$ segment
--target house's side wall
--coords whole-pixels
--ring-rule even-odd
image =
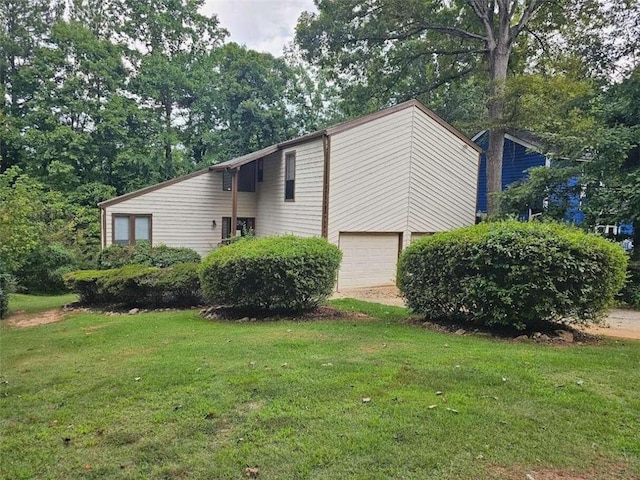
[[[331,147],[328,238],[331,243],[338,244],[340,232],[405,232],[407,228],[407,220],[413,108],[409,108],[331,136]]]
[[[502,175],[502,187],[503,191],[509,184],[528,178],[527,169],[534,167],[546,165],[546,159],[544,155],[533,151],[527,151],[526,147],[509,139],[505,139],[504,144]],[[486,162],[486,152],[488,145],[488,137],[486,133],[475,142],[483,148],[480,165],[478,181],[477,202],[477,211],[482,212],[487,212],[487,191]]]
[[[416,108],[414,114],[412,147],[408,229],[412,232],[437,232],[474,224],[475,220],[476,196],[479,155],[477,151],[437,122]],[[405,244],[409,243],[410,239],[406,237]]]
[[[192,248],[202,255],[214,248],[221,241],[222,229],[222,218],[231,216],[231,192],[222,190],[222,174],[218,172],[208,172],[106,207],[106,245],[112,245],[112,214],[152,214],[152,240],[154,245],[163,244],[171,246]],[[238,217],[256,217],[256,193],[238,192]],[[217,226],[213,228],[213,220],[216,220]]]
[[[257,208],[256,235],[263,236],[290,233],[302,236],[321,236],[324,158],[322,138],[319,138],[284,150],[265,157],[264,162],[264,181],[257,184],[256,194],[258,199]],[[285,154],[295,151],[296,157],[295,180],[295,201],[285,201]]]

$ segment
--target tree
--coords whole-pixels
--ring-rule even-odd
[[[591,88],[584,81],[574,82],[565,77],[542,79],[538,77],[521,79],[523,83],[512,92],[520,98],[520,111],[513,114],[519,124],[535,129],[548,144],[547,152],[553,159],[551,167],[532,170],[528,180],[507,190],[503,196],[506,213],[518,213],[533,204],[541,204],[543,199],[549,200],[543,216],[563,221],[568,207],[574,207],[580,197],[580,208],[585,217],[584,228],[593,228],[596,224],[629,223],[634,227],[634,245],[640,245],[640,69],[637,69],[619,84],[609,85],[606,90]],[[635,247],[634,256],[639,257],[640,249]]]
[[[131,52],[130,60],[135,66],[135,76],[132,82],[133,91],[155,114],[157,137],[162,146],[162,180],[169,179],[192,168],[178,166],[173,151],[180,142],[179,127],[184,121],[183,115],[193,101],[191,97],[191,76],[199,64],[205,61],[207,55],[222,42],[227,32],[219,27],[216,16],[207,17],[199,13],[204,0],[126,0],[126,20],[124,31],[132,44],[142,45],[140,50]]]
[[[62,16],[63,2],[47,0],[5,0],[0,9],[0,131],[0,173],[21,162],[24,153],[21,147],[20,132],[24,126],[22,119],[25,111],[25,102],[33,92],[33,86],[21,74],[24,68],[32,64],[34,53],[46,36],[50,25]]]
[[[316,0],[319,13],[303,13],[297,26],[296,41],[311,62],[332,70],[337,81],[346,86],[347,95],[356,97],[360,105],[368,109],[379,108],[385,104],[413,97],[425,97],[428,104],[432,92],[465,76],[474,75],[487,86],[486,106],[489,131],[489,145],[487,155],[487,187],[490,194],[500,193],[505,122],[505,85],[513,53],[521,54],[534,43],[542,43],[560,33],[559,29],[569,11],[583,21],[590,9],[598,8],[598,0],[565,1],[553,2],[542,0],[453,0],[449,2],[416,0]],[[490,195],[489,214],[499,210],[498,196]],[[529,65],[526,54],[519,62],[521,70]]]

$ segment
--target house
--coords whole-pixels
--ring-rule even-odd
[[[141,240],[191,248],[203,255],[231,236],[252,230],[259,236],[290,233],[302,236],[323,236],[343,250],[343,257],[337,288],[374,286],[394,283],[398,255],[411,241],[423,235],[473,224],[475,219],[476,189],[480,148],[417,101],[412,100],[393,107],[265,148],[195,172],[100,203],[103,247],[113,244],[131,244]]]
[[[502,190],[505,190],[510,184],[528,179],[528,169],[542,166],[551,167],[551,158],[541,152],[545,151],[544,147],[537,137],[529,132],[520,130],[505,132],[502,172]],[[472,140],[482,148],[477,193],[477,216],[481,219],[487,212],[487,187],[486,164],[486,153],[488,146],[488,138],[487,129],[475,135]],[[625,237],[633,234],[633,229],[631,225],[626,223],[618,224],[599,224],[595,226],[595,231],[613,237]],[[565,215],[565,221],[578,225],[584,221],[584,214],[581,210],[581,196],[576,194],[570,201],[570,205]],[[529,220],[534,214],[533,210],[522,212],[522,219]],[[568,183],[570,187],[577,185],[577,178],[571,178]],[[542,206],[544,199],[540,199],[540,203]]]
[[[502,190],[506,189],[512,183],[528,179],[527,170],[534,167],[550,166],[550,160],[542,153],[543,149],[541,145],[534,136],[525,132],[511,132],[505,134],[502,171]],[[471,139],[482,148],[478,179],[477,198],[477,215],[481,216],[487,214],[487,186],[486,163],[486,153],[488,146],[488,133],[485,129]]]

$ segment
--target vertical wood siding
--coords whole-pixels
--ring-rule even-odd
[[[192,248],[202,255],[214,248],[222,240],[222,218],[231,215],[231,192],[222,190],[222,174],[218,172],[208,172],[144,194],[134,198],[106,207],[106,245],[112,245],[112,215],[117,213],[130,214],[152,214],[152,233],[154,245],[163,244],[171,246]],[[257,217],[256,193],[238,192],[238,217]],[[211,225],[215,218],[217,224],[215,228]],[[259,226],[260,220],[255,219]]]
[[[328,238],[331,243],[338,244],[340,232],[404,232],[407,228],[407,211],[409,192],[409,181],[411,150],[412,108],[408,108],[395,113],[332,136],[329,202],[329,227]]]
[[[451,133],[441,125],[414,107],[413,136],[410,187],[408,229],[413,232],[433,232],[444,231],[463,226],[472,225],[475,221],[476,188],[478,173],[478,152]]]
[[[292,147],[265,157],[264,162],[264,181],[257,184],[257,216],[256,235],[263,236],[291,233],[302,236],[321,236],[322,213],[323,175],[323,147],[321,138]],[[296,156],[295,165],[295,201],[285,201],[285,164],[284,159],[286,154],[295,151]]]

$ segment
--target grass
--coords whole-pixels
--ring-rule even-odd
[[[111,316],[75,312],[62,322],[26,329],[2,327],[0,398],[0,479],[87,479],[242,479],[246,465],[259,465],[263,479],[424,479],[523,478],[530,471],[558,471],[565,478],[640,478],[640,343],[630,341],[566,347],[512,343],[476,337],[448,335],[401,324],[407,310],[341,299],[332,303],[348,311],[368,313],[372,319],[308,322],[287,321],[246,323],[204,321],[196,310]]]
[[[9,299],[9,314],[14,314],[20,312],[28,314],[38,313],[44,311],[59,308],[66,304],[71,303],[77,300],[77,295],[72,293],[68,294],[65,294],[53,296],[44,296],[21,294],[10,294]]]

